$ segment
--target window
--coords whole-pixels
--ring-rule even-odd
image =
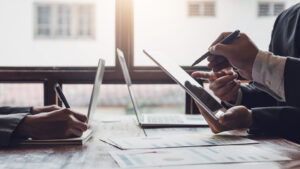
[[[188,15],[191,16],[214,16],[216,15],[215,8],[215,2],[206,2],[201,1],[197,2],[189,2],[188,5]]]
[[[37,19],[37,34],[40,36],[50,36],[51,24],[51,8],[48,6],[42,6],[42,5],[37,7],[38,18]]]
[[[57,9],[58,10],[57,15],[57,28],[56,30],[55,37],[70,37],[71,35],[71,6],[65,5],[59,5]]]
[[[94,15],[94,4],[38,4],[35,6],[37,11],[36,14],[36,28],[37,30],[35,34],[35,38],[56,38],[54,39],[61,38],[84,38],[93,39],[95,34],[94,29],[95,24]]]
[[[285,8],[285,4],[282,2],[259,2],[258,7],[258,16],[261,17],[272,16],[276,16],[280,14]]]
[[[136,96],[136,100],[139,106],[140,112],[148,114],[167,113],[171,113],[183,114],[185,109],[185,93],[183,89],[177,85],[167,84],[160,84],[142,85],[133,85],[134,95]],[[135,114],[133,107],[128,91],[127,86],[123,84],[119,84],[107,85],[103,84],[101,88],[98,102],[96,112],[109,115]],[[92,90],[92,84],[84,85],[71,85],[67,84],[63,86],[63,90],[70,105],[74,109],[80,112],[85,113],[88,111],[88,107]]]
[[[89,13],[90,7],[88,6],[81,6],[80,5],[79,10],[78,16],[79,14],[78,20],[79,24],[78,25],[78,32],[79,36],[87,36],[87,37],[92,35],[92,16],[90,12]]]
[[[42,106],[43,104],[43,84],[35,83],[1,83],[0,86],[0,94],[1,92],[0,99],[0,107],[3,106]]]

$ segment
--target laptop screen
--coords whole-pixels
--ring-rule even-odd
[[[124,56],[123,52],[119,49],[117,49],[117,53],[121,67],[125,80],[127,84],[130,97],[133,104],[133,106],[139,123],[140,125],[142,120],[143,122],[143,117],[138,108],[138,105],[136,100],[134,94],[132,87],[132,83],[131,80],[127,66]]]
[[[188,94],[192,97],[200,104],[204,107],[207,112],[211,114],[214,118],[216,118],[215,114],[216,114],[218,110],[224,108],[219,102],[204,89],[202,87],[199,83],[180,67],[179,65],[173,64],[171,60],[164,57],[164,55],[158,54],[160,53],[153,55],[148,54],[144,49],[144,53],[151,59],[166,73],[181,86],[183,87]]]
[[[88,112],[88,116],[87,114],[88,120],[88,124],[94,113],[96,108],[99,95],[100,90],[100,86],[102,83],[104,73],[105,65],[105,61],[103,59],[99,59],[98,66],[95,77],[93,88],[91,96],[90,101]]]

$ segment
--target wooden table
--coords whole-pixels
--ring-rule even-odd
[[[113,159],[109,154],[108,151],[119,149],[98,140],[99,138],[112,137],[117,137],[140,136],[144,134],[137,126],[133,116],[123,116],[120,121],[107,121],[105,122],[98,119],[94,122],[98,123],[94,128],[95,130],[93,138],[84,145],[83,146],[77,145],[53,145],[49,146],[25,145],[10,148],[0,149],[0,169],[13,169],[17,168],[28,169],[40,169],[44,168],[55,169],[74,169],[81,168],[79,169],[114,168],[119,168],[118,164]],[[272,168],[300,168],[300,146],[281,138],[266,138],[252,137],[250,138],[259,141],[259,144],[255,144],[256,147],[271,148],[281,153],[281,155],[289,157],[293,159],[292,161],[279,162],[263,163],[259,162],[255,163],[233,164],[214,164],[206,165],[169,167],[172,168],[240,168],[246,169],[247,167],[254,168],[260,168],[271,165]],[[233,134],[246,136],[245,131],[234,131]],[[208,132],[208,127],[203,129],[200,129],[199,134],[203,132]],[[153,135],[155,130],[151,129]]]

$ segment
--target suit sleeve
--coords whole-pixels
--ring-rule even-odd
[[[284,107],[275,107],[253,108],[252,111],[252,124],[250,128],[249,127],[249,132],[252,133],[256,134],[258,133],[268,135],[279,136],[290,140],[295,142],[300,143],[300,136],[299,132],[300,124],[299,122],[300,118],[300,108],[286,106]]]
[[[250,109],[250,108],[257,107],[261,107],[276,106],[278,101],[268,94],[256,88],[253,84],[254,83],[250,83],[246,85],[241,85],[242,96],[241,105],[243,105]]]
[[[300,59],[288,57],[286,62],[284,74],[284,86],[286,101],[288,105],[293,106],[300,107],[300,100],[299,102],[300,96],[300,77],[299,79],[300,71]]]
[[[8,146],[11,142],[14,135],[14,133],[16,129],[20,123],[24,118],[26,115],[30,114],[31,110],[31,107],[0,107],[0,147],[4,146]]]

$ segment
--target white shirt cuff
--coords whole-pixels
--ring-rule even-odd
[[[254,62],[252,72],[252,76],[254,83],[254,84],[257,88],[266,92],[279,101],[281,101],[285,102],[284,81],[284,71],[285,67],[286,59],[285,57],[277,56],[273,55],[272,53],[263,51],[259,51]]]
[[[242,93],[241,88],[238,90],[236,102],[234,103],[232,103],[224,101],[225,104],[229,107],[231,107],[241,105],[242,99]]]

